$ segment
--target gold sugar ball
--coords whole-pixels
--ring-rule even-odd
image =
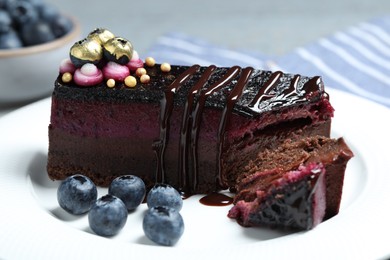
[[[136,76],[140,77],[148,72],[146,70],[145,68],[137,68],[136,73],[135,71]]]
[[[114,79],[108,79],[106,83],[109,88],[111,88],[115,87],[116,82],[115,81]]]
[[[104,28],[96,28],[96,29],[89,33],[87,37],[89,39],[94,40],[98,42],[102,45],[108,41],[110,39],[114,38],[115,36],[113,33],[108,30]]]
[[[136,86],[137,85],[137,81],[135,77],[133,76],[127,76],[124,81],[125,85],[128,87],[132,88]]]
[[[64,83],[68,83],[71,82],[73,77],[71,73],[67,72],[65,72],[62,76],[62,80]]]
[[[119,37],[115,37],[113,38],[108,40],[103,46],[103,52],[105,57],[108,61],[112,61],[117,63],[123,65],[127,64],[131,59],[133,54],[133,47],[129,40]]]
[[[85,64],[88,63],[92,63],[96,65],[100,62],[103,56],[103,51],[102,47],[97,41],[89,39],[86,38],[77,42],[71,47],[70,52],[70,58],[72,62],[76,67],[80,67]]]
[[[165,72],[169,72],[171,69],[171,65],[168,63],[162,63],[160,67],[161,71]]]
[[[142,75],[140,78],[140,82],[143,83],[148,83],[150,80],[150,76],[146,74]]]
[[[147,57],[145,60],[145,62],[146,66],[151,67],[153,67],[155,64],[156,63],[154,58],[152,57]]]

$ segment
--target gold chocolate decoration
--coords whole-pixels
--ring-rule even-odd
[[[108,60],[116,62],[123,65],[128,63],[131,59],[133,54],[133,47],[131,43],[127,40],[123,38],[119,37],[116,37],[109,40],[103,45],[104,53],[105,56]]]
[[[87,37],[89,39],[94,40],[98,42],[102,45],[105,43],[109,40],[115,37],[115,35],[111,32],[108,30],[104,28],[96,28],[96,29],[89,33]]]
[[[83,64],[88,63],[94,63],[95,65],[100,62],[103,56],[103,52],[102,47],[97,41],[89,39],[84,39],[82,40],[77,42],[71,47],[70,52],[70,57],[72,61],[75,65],[77,67],[81,67]]]

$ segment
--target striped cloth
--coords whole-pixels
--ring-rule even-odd
[[[258,52],[246,50],[229,49],[223,46],[215,46],[201,39],[179,33],[169,33],[160,37],[148,52],[148,56],[153,56],[156,60],[168,62],[172,64],[190,65],[194,64],[207,65],[214,64],[220,66],[230,66],[234,65],[247,66],[275,71],[275,70],[311,76],[321,75],[328,86],[361,96],[390,107],[390,17],[381,17],[357,25],[342,31],[337,32],[329,37],[323,38],[306,46],[300,47],[288,54],[280,57],[271,57]]]

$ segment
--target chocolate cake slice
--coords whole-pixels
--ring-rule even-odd
[[[254,200],[251,201],[239,200],[235,206],[229,211],[228,216],[236,219],[238,223],[244,226],[258,226],[265,225],[275,227],[279,227],[301,229],[311,229],[321,222],[325,214],[326,203],[325,199],[326,195],[325,182],[325,171],[323,165],[313,163],[306,166],[301,166],[296,170],[287,172],[281,177],[268,184],[262,189],[256,190]],[[278,175],[274,172],[266,172],[262,175]]]
[[[334,139],[318,136],[295,141],[288,140],[275,150],[266,150],[258,154],[257,158],[249,163],[236,185],[237,193],[234,200],[235,205],[230,211],[228,216],[236,219],[242,226],[252,226],[265,225],[289,227],[300,229],[311,229],[323,220],[338,214],[341,199],[343,182],[346,165],[353,154],[342,138]]]
[[[150,187],[157,182],[169,184],[187,195],[213,192],[228,189],[237,193],[229,215],[245,226],[266,224],[304,229],[312,228],[324,219],[331,217],[338,213],[342,192],[345,166],[353,154],[342,139],[329,139],[333,110],[320,76],[312,77],[260,70],[251,67],[181,66],[166,64],[156,64],[153,58],[140,59],[130,42],[104,29],[96,29],[84,39],[74,44],[70,51],[70,58],[61,62],[59,75],[56,80],[52,96],[47,171],[52,180],[61,180],[78,172],[87,176],[100,186],[108,186],[114,178],[127,174],[138,175]]]
[[[158,65],[151,67],[145,66],[146,72],[150,77],[150,81],[146,83],[137,82],[135,88],[128,88],[121,82],[111,89],[103,82],[91,87],[78,86],[74,82],[64,83],[60,76],[56,81],[52,99],[51,121],[49,131],[48,174],[53,179],[62,179],[75,172],[82,172],[99,185],[107,186],[113,178],[128,173],[136,174],[143,178],[148,185],[158,182],[166,182],[183,191],[190,193],[207,193],[212,191],[234,187],[237,178],[241,173],[246,164],[262,150],[275,148],[286,139],[299,139],[305,136],[319,135],[329,136],[331,119],[333,112],[320,77],[308,77],[239,67],[225,68],[193,66],[173,66],[169,72],[162,72]]]

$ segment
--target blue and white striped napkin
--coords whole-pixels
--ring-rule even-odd
[[[319,40],[306,46],[300,47],[288,54],[280,57],[271,57],[255,51],[231,49],[221,46],[213,45],[204,40],[180,33],[169,33],[160,37],[147,54],[159,61],[165,61],[173,64],[190,65],[194,64],[207,65],[213,64],[221,66],[230,66],[234,65],[247,66],[264,69],[277,70],[311,76],[321,75],[328,86],[361,96],[390,107],[390,17],[381,17],[362,23]]]
[[[247,66],[251,66],[255,68],[266,68],[266,62],[269,58],[268,56],[258,52],[243,50],[235,50],[220,46],[213,45],[206,41],[201,39],[184,34],[175,32],[173,33],[169,33],[158,38],[156,43],[151,48],[148,53],[148,55],[153,57],[157,60],[167,62],[178,65],[189,65],[198,64],[203,66],[207,66],[213,64],[219,66],[231,66],[238,65],[243,67]]]

